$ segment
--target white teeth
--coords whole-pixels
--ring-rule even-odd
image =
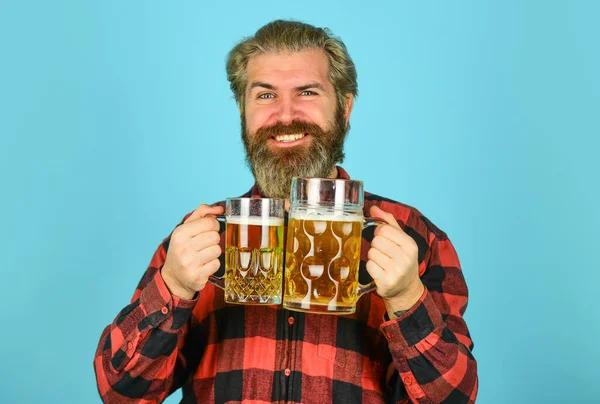
[[[275,140],[279,142],[290,142],[301,139],[302,138],[306,135],[304,134],[295,134],[291,135],[281,135],[275,136]]]

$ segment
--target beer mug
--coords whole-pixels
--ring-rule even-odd
[[[286,309],[315,313],[350,314],[356,311],[356,303],[360,296],[375,289],[373,281],[367,285],[359,284],[358,279],[363,229],[368,226],[380,224],[379,220],[363,217],[364,198],[362,182],[342,179],[293,178],[290,199],[290,211],[286,249],[285,272],[285,291],[283,305]]]
[[[227,198],[225,215],[218,215],[217,219],[226,223],[225,239],[225,272],[222,278],[210,276],[209,282],[224,290],[225,302],[240,304],[254,304],[277,305],[281,303],[282,293],[283,250],[284,236],[284,201],[280,199],[254,198]]]

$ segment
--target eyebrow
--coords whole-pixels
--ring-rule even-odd
[[[295,87],[293,91],[302,91],[313,88],[319,89],[322,91],[326,91],[323,85],[317,82],[312,82],[301,86]],[[248,93],[253,89],[258,87],[265,88],[271,90],[277,90],[277,87],[265,82],[257,81],[252,82],[248,89]]]

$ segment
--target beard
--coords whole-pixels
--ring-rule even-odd
[[[331,130],[325,131],[317,124],[300,121],[293,121],[289,124],[278,123],[273,126],[260,128],[254,135],[249,135],[244,116],[242,116],[242,138],[246,153],[246,161],[261,191],[268,197],[285,199],[289,197],[292,177],[310,177],[325,178],[329,176],[337,163],[343,162],[344,157],[343,146],[350,126],[346,124],[342,108],[338,108],[335,115]],[[299,133],[312,135],[309,144],[275,150],[271,150],[267,140],[278,135]]]

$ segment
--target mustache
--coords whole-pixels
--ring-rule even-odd
[[[275,125],[259,128],[253,138],[257,140],[266,140],[274,137],[278,135],[282,135],[304,133],[308,133],[317,136],[323,136],[325,133],[318,124],[303,121],[295,120],[286,125],[278,121]]]

